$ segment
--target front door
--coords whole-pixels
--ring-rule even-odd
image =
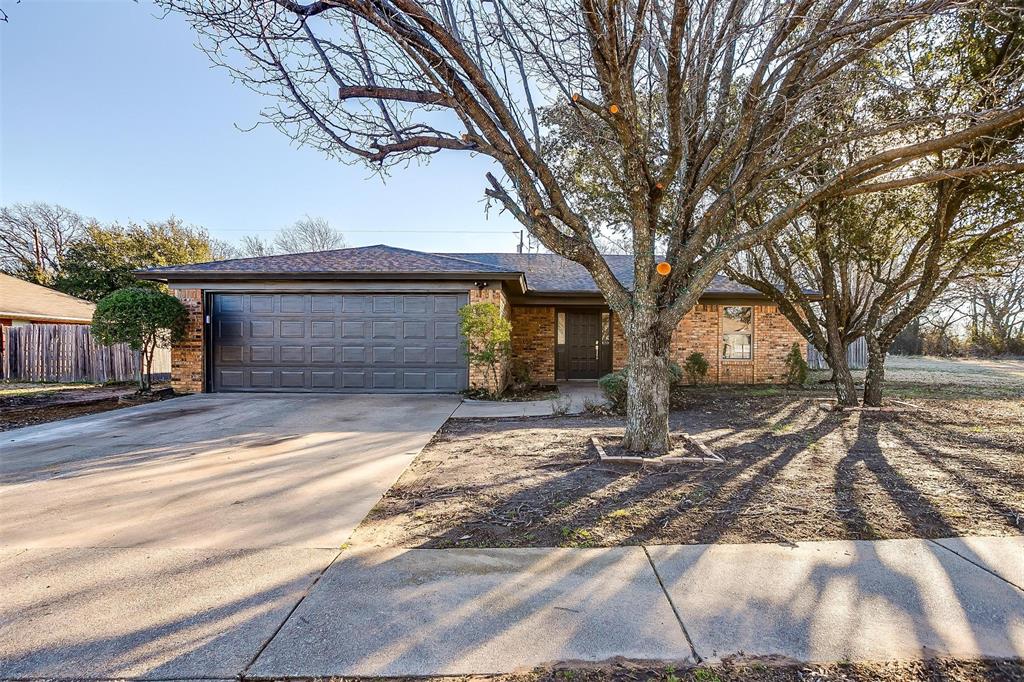
[[[569,311],[566,316],[567,346],[567,367],[569,379],[598,379],[602,374],[602,354],[601,313],[595,311],[575,312]]]

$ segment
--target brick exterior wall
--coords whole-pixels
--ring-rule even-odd
[[[533,382],[541,384],[550,384],[555,382],[555,308],[550,306],[512,306],[512,359],[514,363],[523,363],[528,369]]]
[[[171,351],[171,383],[173,391],[181,393],[204,393],[204,363],[205,359],[203,290],[199,289],[181,289],[171,291],[185,306],[188,312],[185,337],[183,341],[173,345]]]
[[[797,343],[805,360],[808,350],[806,340],[789,321],[774,305],[755,305],[755,344],[753,352],[754,358],[754,383],[782,383],[787,377],[786,358],[792,347],[793,343]]]
[[[506,319],[512,319],[512,309],[500,283],[490,284],[483,290],[474,288],[469,291],[469,304],[488,302],[497,305]],[[493,385],[493,378],[488,367],[471,364],[469,368],[469,388],[485,388],[492,391],[497,390]],[[503,384],[507,384],[509,367],[507,360],[499,368],[498,373]],[[513,345],[515,329],[513,320]],[[502,385],[501,390],[506,386]]]
[[[780,383],[785,380],[786,370],[785,360],[794,342],[798,344],[805,358],[807,351],[807,342],[774,305],[754,305],[753,356],[752,360],[726,360],[721,357],[721,306],[717,304],[698,304],[680,322],[671,339],[671,355],[681,366],[689,354],[695,351],[702,352],[709,363],[707,382],[740,384],[763,383]],[[618,370],[625,366],[628,359],[627,344],[619,321],[616,317],[613,322],[613,369]]]

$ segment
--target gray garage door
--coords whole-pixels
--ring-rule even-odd
[[[458,329],[458,309],[467,302],[467,294],[347,293],[284,294],[214,294],[212,303],[213,355],[213,391],[427,392],[454,392],[466,389],[469,375]]]

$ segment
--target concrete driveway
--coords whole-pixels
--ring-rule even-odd
[[[336,556],[352,530],[457,407],[460,399],[447,396],[402,396],[210,395],[191,397],[12,431],[0,436],[0,677],[233,677],[249,665],[312,584]]]

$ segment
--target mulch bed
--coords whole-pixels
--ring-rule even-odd
[[[621,435],[622,418],[591,416],[502,420],[450,420],[357,529],[352,544],[410,547],[616,546],[641,544],[775,542],[833,539],[929,538],[962,535],[1020,535],[1024,527],[1024,400],[914,399],[923,410],[898,413],[837,413],[820,410],[815,398],[790,394],[747,396],[725,393],[671,414],[672,426],[699,438],[728,461],[712,466],[690,463],[657,468],[599,462],[589,439]]]
[[[498,398],[493,397],[488,391],[481,389],[467,390],[462,393],[468,400],[476,400],[500,402],[519,402],[541,400],[548,400],[559,396],[558,386],[550,385],[534,385],[530,386],[509,388]]]

